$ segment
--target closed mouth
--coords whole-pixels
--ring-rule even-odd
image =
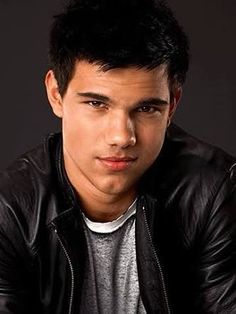
[[[120,171],[125,170],[131,166],[137,159],[137,157],[125,156],[120,157],[114,156],[108,156],[110,157],[106,157],[98,158],[101,163],[107,168],[112,170],[113,171]]]

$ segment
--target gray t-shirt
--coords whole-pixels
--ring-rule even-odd
[[[146,313],[140,295],[136,260],[135,237],[135,201],[129,208],[124,215],[112,222],[108,223],[94,223],[85,218],[85,222],[84,226],[86,238],[88,246],[88,251],[89,257],[86,266],[85,277],[82,294],[82,305],[83,313],[87,313],[92,314],[96,313],[107,314],[116,314],[125,313],[130,314],[139,313],[141,314]]]

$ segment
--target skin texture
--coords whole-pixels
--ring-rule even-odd
[[[78,194],[80,198],[84,212],[93,221],[110,221],[120,216],[128,207],[136,196],[136,185],[143,173],[147,170],[157,157],[162,147],[168,122],[175,110],[181,94],[181,88],[172,88],[172,97],[170,97],[170,88],[166,69],[164,65],[152,70],[139,69],[132,67],[121,69],[114,69],[104,72],[98,65],[89,63],[85,61],[78,61],[75,65],[74,74],[63,97],[59,93],[56,78],[51,70],[47,73],[45,81],[49,101],[56,116],[62,118],[63,150],[66,170],[68,177]]]

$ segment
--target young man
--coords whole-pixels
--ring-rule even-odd
[[[80,313],[200,313],[236,313],[236,160],[222,151],[198,141],[170,122],[180,98],[188,66],[188,46],[186,37],[168,7],[156,0],[116,1],[81,1],[70,4],[63,13],[55,17],[51,32],[50,43],[51,68],[46,76],[46,87],[49,101],[55,114],[62,119],[62,134],[50,135],[43,144],[20,158],[0,175],[0,313],[35,313],[65,314]]]

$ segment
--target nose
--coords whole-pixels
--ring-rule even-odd
[[[116,146],[120,148],[125,148],[136,145],[135,123],[134,122],[128,114],[123,112],[119,112],[109,117],[108,122],[108,127],[106,130],[106,142],[111,146]]]

